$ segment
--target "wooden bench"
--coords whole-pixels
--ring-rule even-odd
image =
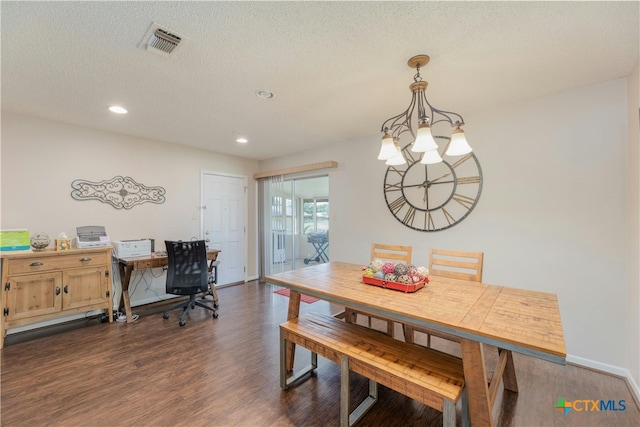
[[[340,426],[352,426],[366,413],[377,400],[377,387],[378,383],[438,410],[443,412],[443,426],[456,426],[456,402],[462,398],[462,425],[469,425],[462,359],[434,350],[405,343],[374,330],[342,321],[330,316],[315,314],[306,314],[300,317],[286,321],[280,325],[280,380],[282,389],[287,389],[290,385],[317,368],[317,354],[341,365]],[[369,379],[369,396],[350,414],[349,407],[349,371],[355,372]],[[288,372],[286,367],[288,343],[297,344],[311,351],[311,364],[287,377]]]

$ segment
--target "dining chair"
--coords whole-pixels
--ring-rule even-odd
[[[392,245],[386,244],[372,243],[371,248],[370,260],[378,259],[396,263],[403,263],[407,265],[411,264],[412,252],[412,246]],[[351,308],[347,307],[345,309],[345,319],[353,323],[357,322],[358,315],[360,315],[367,318],[367,324],[370,329],[372,326],[372,317],[386,322],[387,328],[386,334],[393,337],[394,333],[394,321],[387,318],[379,317],[363,311],[357,311]]]
[[[482,283],[484,254],[483,252],[475,252],[437,249],[431,248],[429,252],[429,275],[464,280]],[[411,343],[415,343],[415,332],[427,334],[427,347],[431,347],[431,336],[435,336],[450,341],[460,343],[460,338],[456,336],[447,334],[439,331],[435,331],[424,328],[416,328],[410,325],[404,324],[403,329],[405,336],[405,341]],[[498,355],[498,360],[504,363],[513,365],[512,351],[500,348],[496,348]],[[517,383],[514,378],[505,372],[502,378],[502,383],[505,388],[517,392]],[[490,383],[495,391],[493,392],[494,400],[498,389],[493,387],[494,382],[492,377]],[[496,384],[500,384],[499,380]]]
[[[215,308],[197,300],[196,295],[206,292],[210,289],[206,242],[202,240],[196,241],[165,241],[168,261],[166,280],[166,293],[189,297],[189,299],[169,307],[163,311],[163,318],[168,319],[170,310],[181,308],[182,312],[179,319],[179,326],[186,326],[185,318],[189,312],[197,306],[201,307],[212,312],[212,317],[217,318],[218,314]]]
[[[475,252],[439,249],[431,248],[429,252],[429,276],[434,276],[465,280],[480,283],[482,280],[484,252]],[[416,327],[404,324],[403,328],[405,335],[405,341],[415,343],[415,332],[423,333],[427,335],[427,347],[431,347],[431,337],[432,335],[452,341],[459,342],[459,338],[455,336],[444,333]]]

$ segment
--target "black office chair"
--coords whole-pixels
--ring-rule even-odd
[[[208,277],[207,251],[204,239],[197,241],[165,241],[167,251],[168,261],[166,284],[166,292],[175,295],[189,295],[189,300],[172,306],[163,312],[163,319],[169,319],[168,311],[182,307],[183,311],[179,320],[179,325],[184,327],[186,315],[197,305],[213,312],[212,317],[218,318],[217,311],[212,307],[195,299],[197,295],[209,290]]]

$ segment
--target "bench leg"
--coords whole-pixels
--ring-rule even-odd
[[[340,382],[341,386],[340,391],[340,427],[349,427],[349,414],[350,392],[349,370],[348,359],[345,355],[342,355],[340,361]]]
[[[280,385],[283,390],[287,390],[290,385],[309,373],[313,372],[317,367],[317,353],[311,351],[311,361],[309,365],[292,374],[293,375],[287,378],[287,374],[289,371],[287,368],[287,349],[289,342],[284,338],[282,329],[280,331]]]
[[[463,390],[461,397],[461,423],[462,427],[470,427],[471,423],[470,424],[470,419],[468,401],[467,391],[466,386]]]
[[[447,400],[443,400],[443,427],[456,427],[456,410],[454,402]]]
[[[368,395],[358,406],[353,412],[349,413],[350,393],[350,385],[349,376],[350,374],[348,356],[342,355],[340,364],[341,370],[341,387],[340,410],[340,427],[351,427],[359,421],[377,401],[378,395],[377,386],[377,382],[369,379],[369,390]]]

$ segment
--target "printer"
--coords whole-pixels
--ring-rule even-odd
[[[110,241],[104,226],[83,226],[83,227],[76,227],[77,237],[73,239],[73,245],[77,248],[83,248],[106,247],[110,245]]]
[[[150,239],[140,239],[136,240],[127,240],[117,241],[113,242],[114,249],[116,258],[124,258],[150,256],[152,243]]]

